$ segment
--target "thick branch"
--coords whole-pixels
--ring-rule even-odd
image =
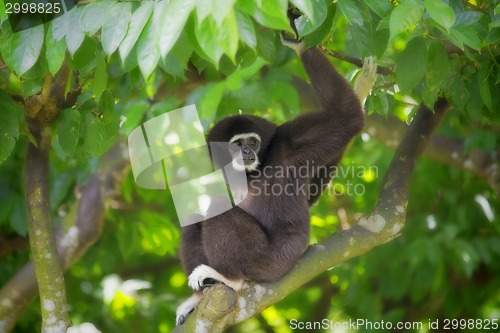
[[[65,332],[70,323],[67,308],[66,293],[63,274],[57,255],[55,235],[51,214],[48,187],[48,161],[51,139],[49,127],[42,127],[42,129],[33,129],[32,133],[39,147],[29,141],[26,155],[25,170],[25,197],[28,225],[29,241],[41,298],[42,324],[42,332]]]
[[[441,100],[436,104],[434,113],[422,105],[397,150],[384,180],[377,205],[370,215],[360,218],[355,226],[348,230],[337,232],[320,245],[311,246],[306,252],[296,267],[282,279],[275,283],[267,283],[259,284],[250,282],[238,293],[234,307],[227,313],[207,307],[213,297],[220,300],[221,294],[232,298],[235,291],[221,284],[207,290],[203,301],[187,319],[185,324],[177,327],[175,332],[191,332],[193,328],[203,327],[206,332],[221,332],[223,328],[247,319],[276,303],[301,286],[322,272],[347,260],[365,253],[377,246],[384,244],[398,235],[404,225],[408,195],[408,188],[416,161],[423,151],[431,135],[443,117],[448,107],[448,102]]]
[[[83,187],[79,201],[73,205],[63,224],[68,227],[64,230],[56,231],[59,256],[65,270],[75,263],[101,235],[104,218],[105,206],[109,199],[115,196],[125,174],[130,167],[123,152],[124,148],[118,145],[103,156],[101,168],[92,176],[87,184]],[[36,296],[38,292],[33,263],[30,262],[17,272],[0,290],[0,321],[3,325],[0,329],[0,333],[6,333],[11,331],[22,311]]]
[[[423,154],[427,157],[445,164],[461,169],[469,171],[475,174],[486,181],[496,193],[500,193],[500,177],[498,156],[500,155],[500,149],[490,152],[478,149],[474,149],[468,153],[465,152],[465,144],[463,140],[458,138],[453,138],[441,135],[433,135]],[[365,131],[388,147],[392,148],[398,146],[404,134],[406,127],[401,121],[394,117],[385,118],[379,115],[371,115],[366,118],[365,125]]]

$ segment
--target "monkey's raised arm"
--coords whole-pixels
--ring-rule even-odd
[[[282,141],[287,143],[286,151],[292,152],[290,163],[294,164],[306,161],[314,161],[316,166],[323,165],[328,166],[335,165],[340,159],[349,141],[362,129],[364,119],[361,105],[357,96],[346,80],[339,74],[321,51],[317,48],[312,48],[304,51],[300,43],[293,43],[292,47],[300,57],[307,72],[321,107],[317,112],[306,113],[278,127],[276,135],[289,139]],[[285,44],[290,45],[289,41],[284,40]]]
[[[336,70],[321,51],[315,47],[304,51],[299,55],[310,79],[312,85],[322,108],[322,111],[339,113],[346,112],[351,112],[353,117],[361,116],[361,105],[354,91],[347,82]]]

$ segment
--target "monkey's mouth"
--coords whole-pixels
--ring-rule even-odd
[[[256,160],[255,157],[247,157],[245,158],[235,158],[234,160],[237,164],[247,166],[252,165],[255,161]]]

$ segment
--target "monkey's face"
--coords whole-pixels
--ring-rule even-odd
[[[261,144],[261,138],[258,134],[251,132],[253,133],[246,133],[238,134],[232,137],[229,142],[229,149],[232,159],[232,164],[235,169],[241,171],[245,171],[250,172],[256,170],[259,164],[258,154],[260,150]]]

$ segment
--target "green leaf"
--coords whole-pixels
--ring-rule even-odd
[[[236,19],[238,26],[238,32],[241,40],[247,45],[251,48],[255,48],[257,45],[257,41],[255,29],[253,22],[250,17],[246,14],[239,12],[241,11],[235,11]]]
[[[500,42],[500,29],[496,28],[489,32],[485,39],[483,40],[482,45],[484,47],[489,46],[487,45],[499,44]]]
[[[105,23],[109,18],[110,14],[115,12],[115,1],[92,1],[84,6],[80,18],[80,25],[83,31],[91,35],[95,34]]]
[[[207,17],[212,13],[212,2],[215,0],[197,0],[196,11],[196,19],[198,23],[198,28],[200,27],[199,26],[205,19]]]
[[[227,0],[223,1],[217,0],[212,0],[212,8],[211,12],[212,16],[217,24],[218,27],[221,27],[222,24],[226,18],[233,10],[234,5],[236,2],[236,0]]]
[[[390,38],[400,33],[408,30],[417,24],[423,16],[425,11],[424,4],[419,0],[410,0],[402,3],[393,10],[390,17],[389,28],[390,26]]]
[[[208,66],[210,57],[206,53],[199,43],[198,40],[197,32],[199,29],[198,25],[196,22],[196,18],[193,14],[188,20],[186,25],[185,32],[191,45],[193,46],[195,52],[191,60],[194,66],[200,71],[204,70]]]
[[[26,211],[25,206],[22,200],[16,200],[14,204],[13,210],[10,219],[10,224],[13,230],[18,234],[25,237],[28,233],[27,226]]]
[[[116,116],[114,112],[115,100],[113,96],[107,89],[102,95],[101,99],[100,99],[98,104],[98,108],[97,108],[100,114],[100,119],[102,120],[103,124],[108,125],[114,122],[116,118]]]
[[[200,26],[200,28],[195,28],[196,38],[200,46],[203,51],[209,58],[212,63],[217,67],[220,59],[224,52],[218,42],[218,35],[219,31],[213,18],[211,17],[207,17]]]
[[[61,112],[60,118],[57,123],[57,130],[58,142],[60,146],[63,150],[67,157],[71,157],[74,153],[79,140],[80,132],[80,126],[81,116],[79,111],[75,109],[66,109]]]
[[[465,44],[472,48],[476,50],[481,50],[481,42],[478,36],[477,37],[477,32],[469,27],[459,25],[451,28],[450,31],[452,37],[455,38],[458,43],[454,43],[458,46],[463,49],[463,44]]]
[[[52,24],[52,32],[55,40],[58,41],[65,37],[67,32],[70,30],[71,24],[71,11],[69,11],[55,18]]]
[[[458,80],[454,80],[449,90],[449,95],[451,95],[451,99],[456,106],[461,110],[464,110],[465,106],[468,102],[470,98],[470,93],[462,79],[456,79]]]
[[[304,40],[306,44],[306,47],[312,47],[322,43],[326,36],[331,32],[335,16],[336,7],[328,1],[319,1],[317,6],[315,6],[315,15],[319,17],[320,14],[322,16],[314,21],[321,21],[319,24],[314,22],[303,16],[296,20],[295,23],[300,36],[305,36]]]
[[[353,0],[338,0],[338,5],[344,16],[347,20],[349,24],[363,25],[364,21],[363,16],[356,4]]]
[[[55,38],[54,39],[52,26],[50,26],[47,32],[45,43],[46,49],[45,53],[47,62],[48,63],[49,71],[53,76],[58,72],[64,60],[65,56],[66,48],[66,44],[64,39],[60,39],[58,42]]]
[[[496,145],[497,141],[497,137],[494,133],[487,131],[478,131],[468,135],[465,140],[464,147],[464,153],[468,154],[474,149],[479,149],[487,151],[491,151],[495,150]]]
[[[276,53],[275,36],[272,31],[263,31],[257,34],[257,51],[259,55],[266,60],[270,62],[274,61],[276,57]]]
[[[145,79],[148,78],[156,67],[160,58],[160,51],[158,42],[160,37],[160,29],[163,19],[162,15],[163,15],[165,7],[168,5],[168,1],[160,1],[155,4],[152,17],[150,17],[139,38],[137,46],[137,55],[139,67]]]
[[[327,6],[327,2],[324,0],[313,0],[314,5],[313,8],[312,16],[304,15],[301,16],[295,20],[295,24],[301,38],[310,34],[319,35],[325,36],[326,34],[324,30],[329,27],[330,29],[333,22],[333,13],[335,10],[333,5]],[[321,37],[317,43],[313,43],[318,36],[311,36],[312,40],[306,40],[306,46],[319,44],[322,39]],[[330,20],[326,20],[330,13]]]
[[[129,133],[136,128],[140,124],[145,112],[149,109],[150,105],[147,101],[143,100],[136,100],[127,103],[123,109],[127,111],[124,114],[125,120],[122,125],[122,129],[125,133]]]
[[[67,200],[72,193],[72,189],[74,188],[75,184],[76,173],[77,173],[75,169],[71,169],[71,170],[58,174],[50,185],[49,185],[51,189],[50,194],[50,203],[51,209],[55,210],[62,204],[65,199]]]
[[[197,110],[202,114],[204,119],[214,120],[216,113],[225,91],[225,82],[219,82],[221,83],[207,85],[204,90],[205,92],[202,96],[196,103]]]
[[[172,48],[178,39],[183,30],[189,16],[196,4],[196,0],[171,0],[164,10],[163,21],[161,26],[159,43],[160,47],[160,53],[163,59]]]
[[[268,0],[262,1],[260,6],[256,1],[239,0],[238,4],[245,12],[253,16],[256,21],[262,25],[277,30],[282,30],[291,31],[290,23],[287,14],[288,4],[286,0]]]
[[[8,19],[8,14],[7,16],[6,10],[3,3],[4,2],[0,3],[0,25],[5,21]]]
[[[448,75],[450,68],[449,60],[448,55],[441,42],[435,41],[431,41],[429,48],[428,59],[431,59],[428,64],[428,68],[426,74],[425,73],[426,82],[430,90],[433,91],[440,89],[442,84],[444,83]]]
[[[11,40],[11,65],[18,75],[22,75],[31,68],[32,68],[38,59],[43,45],[44,37],[44,29],[42,24],[40,24],[31,28],[14,33]]]
[[[372,54],[374,54],[373,49],[374,47],[373,42],[373,38],[371,28],[371,22],[367,22],[362,25],[353,24],[349,25],[349,30],[351,33],[353,41],[357,48],[359,52],[362,56],[366,56]]]
[[[483,101],[485,105],[489,110],[493,112],[493,108],[492,99],[488,77],[489,68],[490,67],[485,64],[484,63],[478,72],[477,76],[480,94]]]
[[[410,41],[403,52],[402,52],[397,61],[396,68],[396,80],[399,87],[403,92],[408,93],[423,79],[426,72],[428,59],[425,41],[421,38],[417,38]]]
[[[84,40],[85,34],[82,30],[79,23],[80,21],[80,15],[83,8],[81,7],[74,7],[74,8],[62,16],[69,15],[69,22],[72,22],[72,24],[70,23],[67,28],[68,30],[65,37],[69,52],[73,56],[82,44],[83,40]]]
[[[94,77],[94,94],[96,102],[98,102],[103,92],[106,90],[108,77],[106,63],[104,57],[100,51],[96,51],[96,55],[95,57],[96,61],[96,65]]]
[[[380,92],[375,95],[374,106],[375,104],[375,109],[374,111],[384,116],[387,116],[389,111],[389,105],[387,97],[387,94],[385,93]]]
[[[139,37],[150,17],[154,6],[154,1],[144,1],[134,12],[130,20],[130,24],[128,30],[124,39],[119,47],[119,51],[120,57],[123,63],[127,57],[137,41]]]
[[[165,71],[173,76],[177,76],[183,78],[188,63],[193,52],[193,48],[191,44],[187,38],[186,33],[183,32],[171,51],[167,55],[160,64],[160,65]]]
[[[235,58],[238,47],[239,38],[238,33],[238,26],[236,16],[233,10],[226,16],[223,22],[218,34],[218,40],[219,44],[224,52],[229,58],[235,64]]]
[[[431,110],[433,110],[438,97],[438,90],[433,90],[428,86],[424,85],[424,87],[422,93],[422,99],[426,107],[427,107]]]
[[[297,0],[291,0],[290,2],[297,8],[305,15],[312,20],[314,16],[314,3],[312,2],[317,2],[317,1]]]
[[[91,38],[86,38],[83,42],[81,47],[75,53],[71,60],[72,65],[72,69],[76,70],[81,71],[80,75],[82,75],[82,71],[86,72],[93,71],[95,64],[95,58],[96,50],[101,48],[95,39]]]
[[[108,144],[108,139],[105,126],[102,120],[90,116],[91,120],[87,122],[87,130],[86,134],[85,145],[87,150],[90,154],[98,156],[102,154],[107,150]]]
[[[11,153],[19,136],[19,121],[20,117],[23,113],[23,107],[13,100],[4,92],[0,89],[0,160],[0,165],[4,162]]]
[[[483,17],[484,17],[484,14],[482,13],[471,11],[467,11],[463,12],[459,12],[456,16],[455,23],[455,25],[462,25],[467,26],[471,25],[475,23]]]
[[[103,48],[107,55],[109,56],[116,51],[120,44],[123,40],[126,34],[131,16],[131,10],[132,6],[130,2],[124,2],[116,4],[112,7],[112,14],[108,14],[105,22],[102,27],[102,33],[101,40]]]
[[[23,199],[18,195],[13,195],[12,191],[10,190],[9,190],[8,186],[5,181],[1,181],[3,182],[0,182],[0,186],[4,189],[2,195],[1,197],[0,195],[0,200],[2,201],[2,205],[0,205],[0,226],[4,221],[8,221],[9,218],[12,213],[14,205],[16,201],[16,199],[23,201]]]
[[[424,4],[431,17],[439,24],[448,31],[452,27],[455,22],[455,14],[452,8],[442,0],[424,0]]]
[[[301,0],[293,0],[292,2],[305,16],[305,21],[303,16],[302,19],[304,22],[301,23],[307,31],[302,33],[306,34],[310,33],[322,24],[327,17],[328,12],[327,3],[323,0],[315,0],[311,1]]]
[[[393,7],[389,1],[371,0],[364,0],[364,3],[374,12],[381,18],[383,18],[387,16],[391,11]]]

